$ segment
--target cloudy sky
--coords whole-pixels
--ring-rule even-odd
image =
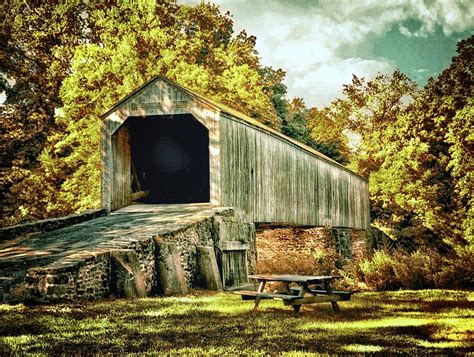
[[[474,33],[474,0],[287,0],[210,0],[220,6],[223,12],[228,10],[233,16],[235,33],[244,30],[257,37],[257,47],[263,64],[284,69],[287,73],[288,97],[303,97],[308,105],[322,107],[341,95],[342,84],[351,82],[352,74],[369,78],[379,73],[391,73],[396,67],[423,86],[430,76],[435,76],[449,65],[451,57],[455,55],[456,42]],[[179,0],[178,3],[196,4],[201,0]]]

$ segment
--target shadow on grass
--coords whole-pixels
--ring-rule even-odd
[[[421,302],[421,310],[428,312],[439,312],[448,309],[452,309],[457,308],[474,310],[474,301],[462,300],[463,301],[443,300],[436,300],[432,301]]]
[[[1,330],[0,347],[5,353],[89,354],[133,352],[167,352],[229,354],[300,352],[336,353],[368,352],[377,354],[394,353],[422,354],[427,353],[453,354],[470,352],[473,340],[469,330],[473,315],[461,320],[454,315],[449,317],[450,326],[434,311],[415,311],[424,293],[416,293],[409,298],[388,294],[362,294],[351,302],[341,303],[342,313],[333,313],[329,303],[303,307],[301,317],[294,316],[291,308],[285,307],[278,301],[263,301],[259,312],[251,313],[252,303],[240,301],[234,294],[212,294],[200,292],[194,296],[133,300],[113,300],[74,306],[60,305],[29,307],[12,307],[0,312],[0,326],[7,326]],[[433,302],[445,309],[460,309],[450,294],[442,306],[438,297]],[[464,301],[468,301],[467,293],[458,297],[462,309],[466,308]],[[391,311],[393,306],[405,309]],[[16,322],[16,328],[8,330]]]
[[[10,324],[3,324],[0,328],[0,336],[8,336],[31,335],[41,335],[47,333],[51,331],[46,324],[43,324],[35,322],[30,323],[26,322],[18,324],[18,320]]]

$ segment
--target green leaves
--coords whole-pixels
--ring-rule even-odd
[[[372,218],[376,224],[391,228],[393,237],[402,237],[404,229],[420,224],[429,229],[443,242],[454,248],[473,243],[472,215],[473,159],[474,147],[472,129],[474,125],[472,107],[473,80],[472,59],[466,52],[472,53],[473,37],[459,43],[459,55],[454,58],[451,66],[442,73],[438,79],[429,81],[425,88],[417,92],[413,83],[397,70],[391,77],[379,76],[368,82],[355,76],[351,85],[345,85],[346,99],[334,102],[327,112],[331,113],[337,122],[346,122],[348,128],[360,135],[361,139],[357,154],[353,156],[351,164],[368,177],[372,203]],[[419,242],[419,238],[413,235],[409,239]]]
[[[458,54],[447,69],[436,79],[432,79],[419,91],[411,80],[397,70],[390,76],[380,75],[369,81],[354,76],[351,84],[344,86],[345,99],[339,99],[323,110],[314,112],[312,136],[319,137],[326,134],[333,137],[355,134],[361,139],[352,150],[350,166],[369,178],[369,186],[372,204],[372,219],[374,224],[391,229],[393,237],[407,240],[405,232],[411,228],[410,242],[435,243],[426,240],[426,233],[416,227],[428,228],[438,239],[437,246],[446,243],[455,250],[467,244],[473,244],[473,209],[474,135],[471,130],[474,126],[473,111],[473,76],[474,36],[458,43]]]

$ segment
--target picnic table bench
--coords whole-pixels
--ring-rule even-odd
[[[303,304],[317,303],[330,302],[334,311],[339,311],[339,307],[337,301],[349,301],[354,291],[333,291],[331,287],[331,282],[342,277],[338,276],[317,276],[295,275],[250,275],[249,278],[256,280],[259,284],[257,291],[236,291],[235,293],[240,294],[243,300],[255,300],[254,305],[254,311],[258,309],[259,304],[262,299],[273,299],[282,300],[284,305],[291,305],[297,314]],[[264,292],[265,286],[268,281],[284,283],[284,290],[277,292]],[[298,286],[289,286],[294,283]]]

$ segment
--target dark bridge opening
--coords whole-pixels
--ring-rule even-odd
[[[210,198],[209,165],[209,137],[207,128],[190,115],[176,115],[170,116],[135,117],[130,119],[129,125],[130,135],[132,182],[132,192],[147,192],[146,196],[140,199],[143,203],[184,203],[209,202]]]

